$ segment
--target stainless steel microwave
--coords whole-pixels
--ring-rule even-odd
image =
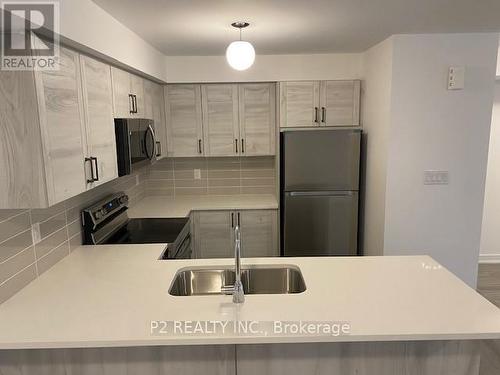
[[[152,120],[144,119],[133,119],[119,118],[115,120],[115,131],[118,169],[118,176],[128,175],[137,168],[151,162],[157,153],[155,137],[154,125]]]

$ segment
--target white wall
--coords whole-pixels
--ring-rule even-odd
[[[363,66],[364,74],[362,105],[362,118],[364,137],[366,141],[365,148],[365,170],[364,197],[362,197],[364,224],[362,229],[363,249],[365,255],[382,255],[384,246],[385,202],[387,167],[387,158],[390,132],[391,104],[392,62],[393,45],[392,37],[366,51],[363,57]]]
[[[387,183],[384,255],[397,255],[429,254],[473,287],[476,283],[489,136],[498,43],[498,34],[437,34],[433,35],[394,35],[393,60],[391,138],[389,149]],[[447,69],[450,65],[466,66],[466,89],[458,91],[446,90]],[[423,171],[428,169],[449,170],[451,184],[436,186],[423,185]]]
[[[166,77],[164,55],[153,47],[90,0],[66,0],[60,2],[60,29],[61,41],[71,46],[93,54],[106,60],[142,73],[158,80],[165,81]]]
[[[489,149],[488,164],[486,183],[484,206],[482,231],[481,242],[481,256],[482,260],[491,260],[500,261],[500,81],[497,81],[495,87],[495,99],[493,108]]]
[[[349,79],[361,78],[362,62],[362,54],[319,54],[317,55],[257,55],[254,65],[246,71],[240,72],[229,67],[224,56],[175,56],[165,57],[167,80],[170,83],[203,82],[265,81],[296,80]]]

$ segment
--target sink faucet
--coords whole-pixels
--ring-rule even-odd
[[[241,281],[241,237],[240,228],[237,224],[234,229],[235,243],[235,282],[233,286],[222,286],[222,292],[227,294],[232,293],[233,297],[233,303],[243,303],[245,300],[243,285]]]

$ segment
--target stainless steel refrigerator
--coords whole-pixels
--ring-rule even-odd
[[[283,256],[346,256],[358,254],[358,216],[361,130],[334,129],[327,130],[286,131],[281,133],[281,251]]]

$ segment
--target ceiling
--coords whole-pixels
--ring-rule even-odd
[[[166,55],[224,55],[227,44],[238,37],[238,32],[229,25],[240,19],[252,23],[243,33],[243,38],[253,43],[258,54],[290,54],[348,52],[360,52],[393,34],[403,33],[478,32],[494,31],[500,33],[500,0],[139,0],[92,0],[97,4]]]

